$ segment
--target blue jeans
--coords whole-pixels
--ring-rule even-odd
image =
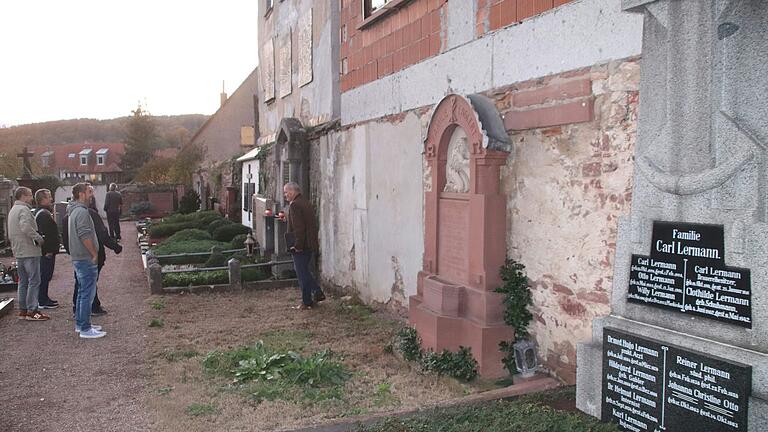
[[[304,305],[311,306],[313,302],[312,294],[321,290],[310,271],[309,266],[313,255],[313,251],[303,251],[301,252],[293,253],[292,255],[294,266],[302,293],[302,302]]]
[[[90,260],[72,260],[75,270],[77,281],[79,285],[77,302],[75,314],[76,322],[77,327],[83,331],[87,331],[91,328],[91,324],[90,320],[92,308],[92,303],[96,290],[96,282],[98,274],[98,266]]]
[[[51,302],[48,292],[49,290],[49,284],[54,274],[56,255],[46,256],[45,255],[41,257],[40,264],[40,286],[38,298],[40,304],[47,304]]]
[[[17,258],[17,268],[19,280],[18,285],[18,292],[19,310],[34,311],[38,309],[38,296],[40,285],[40,256],[34,257]]]

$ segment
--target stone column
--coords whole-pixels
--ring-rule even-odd
[[[742,422],[737,430],[768,431],[768,298],[763,289],[768,283],[768,193],[765,160],[768,143],[767,39],[768,3],[761,1],[715,0],[623,0],[624,10],[644,14],[643,57],[641,64],[640,106],[635,179],[631,214],[619,222],[610,315],[593,321],[593,340],[577,346],[577,407],[598,418],[605,407],[603,362],[607,352],[603,335],[608,329],[723,361],[723,368],[751,367],[748,424]],[[683,265],[666,275],[677,281],[674,285],[657,278],[651,302],[629,300],[630,286],[637,287],[638,261],[661,251],[656,239],[664,225],[720,232],[716,249],[724,265],[741,276],[751,274],[751,285],[744,280],[747,304],[739,307],[751,314],[751,323],[739,323],[728,313],[720,317],[697,313],[701,306],[724,297],[717,280],[700,278],[703,267],[689,269]],[[692,414],[674,420],[695,426],[711,420]],[[690,304],[690,298],[705,294],[713,297],[698,304]],[[712,427],[689,426],[698,430],[716,430]],[[665,303],[681,303],[682,307],[664,307]],[[672,300],[668,302],[656,294],[661,291]]]
[[[241,268],[239,260],[233,258],[228,261],[228,269],[229,283],[232,288],[241,289],[243,288],[242,277],[241,272]]]

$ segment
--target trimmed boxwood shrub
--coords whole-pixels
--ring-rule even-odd
[[[216,229],[213,234],[213,238],[218,241],[225,242],[230,242],[239,234],[247,234],[250,230],[249,228],[243,225],[233,223],[228,225],[222,226]]]
[[[163,287],[180,287],[204,285],[208,285],[229,284],[229,278],[227,270],[218,270],[216,271],[177,273],[169,273],[163,274]],[[241,275],[242,281],[249,282],[263,280],[268,278],[267,274],[262,270],[258,268],[248,268],[242,270]]]
[[[228,272],[224,270],[219,271],[198,272],[180,273],[171,273],[163,274],[162,278],[164,287],[181,287],[203,285],[229,284]]]
[[[171,236],[176,233],[183,230],[196,228],[197,224],[194,222],[180,222],[178,223],[162,223],[153,225],[150,229],[150,236],[154,238],[167,237]]]
[[[245,268],[247,269],[242,269],[241,274],[242,281],[248,281],[246,282],[264,280],[268,278],[267,273],[261,268]]]
[[[227,265],[227,258],[223,254],[223,248],[216,246],[211,249],[211,254],[205,262],[205,267],[222,267]]]
[[[157,255],[164,255],[188,253],[210,252],[212,247],[216,246],[224,248],[230,246],[226,243],[219,242],[212,240],[187,240],[189,241],[171,242],[165,242],[151,249]],[[203,262],[208,258],[204,256]]]
[[[232,239],[231,244],[232,249],[241,249],[245,248],[245,244],[244,243],[247,237],[247,234],[238,234]]]
[[[179,242],[183,242],[193,240],[212,240],[211,235],[206,231],[199,229],[185,229],[174,234],[163,242],[163,244]]]
[[[221,227],[224,226],[229,225],[234,223],[230,221],[231,220],[221,218],[213,221],[206,226],[205,228],[212,236],[216,230]]]

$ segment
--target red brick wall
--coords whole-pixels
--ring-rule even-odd
[[[591,121],[594,116],[594,100],[590,68],[578,70],[525,82],[494,90],[490,96],[496,100],[497,107],[503,116],[506,129],[511,132],[572,124]]]
[[[476,21],[476,35],[479,37],[486,33],[526,19],[567,3],[573,0],[477,0],[478,3]]]
[[[340,56],[341,92],[346,91],[391,74],[427,58],[437,55],[445,45],[441,35],[442,26],[446,12],[446,0],[393,0],[387,6],[396,5],[400,7],[383,16],[376,17],[376,13],[369,19],[364,27],[358,29],[364,21],[362,10],[362,0],[339,0],[341,5]]]

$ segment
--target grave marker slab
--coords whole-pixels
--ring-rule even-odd
[[[633,254],[627,298],[629,302],[643,304],[706,317],[745,327],[752,328],[751,274],[749,270],[725,265],[724,231],[722,225],[713,225],[654,221],[650,256]]]
[[[751,391],[752,367],[684,349],[676,346],[636,336],[606,327],[603,333],[602,419],[617,423],[622,431],[649,432],[665,430],[677,432],[692,432],[747,431],[748,401]]]

